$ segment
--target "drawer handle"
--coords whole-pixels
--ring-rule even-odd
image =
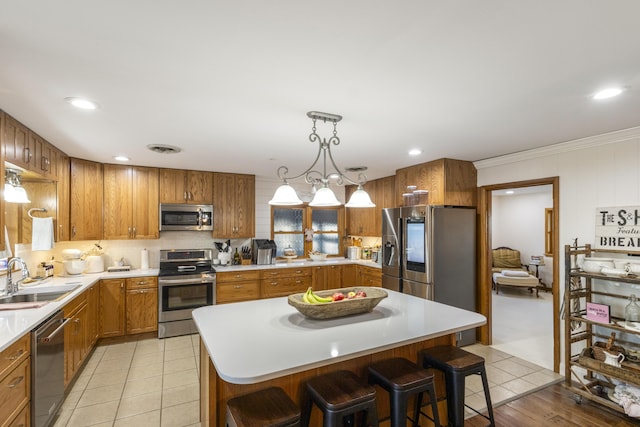
[[[24,349],[20,349],[14,353],[15,354],[6,358],[9,360],[17,360],[23,353],[24,355]]]
[[[235,275],[236,280],[237,279],[239,279],[243,276],[239,274]]]
[[[243,286],[241,285],[235,285],[234,288],[237,289],[243,288]]]
[[[21,377],[14,378],[12,382],[9,384],[8,385],[9,388],[14,388],[24,380],[24,376],[19,376]]]
[[[271,282],[271,285],[276,286],[278,285],[278,282]]]

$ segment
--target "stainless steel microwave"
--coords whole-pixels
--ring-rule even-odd
[[[178,230],[187,231],[209,231],[213,230],[213,205],[170,204],[160,204],[160,231],[174,231]]]

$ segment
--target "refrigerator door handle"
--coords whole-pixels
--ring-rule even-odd
[[[394,261],[395,249],[395,245],[389,242],[386,242],[385,246],[389,249],[390,249],[389,258],[388,256],[388,260],[389,261],[385,260],[385,265],[388,266],[393,266]]]

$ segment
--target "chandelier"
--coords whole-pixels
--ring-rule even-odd
[[[279,167],[277,171],[278,177],[284,182],[277,188],[273,198],[269,201],[269,205],[298,205],[303,203],[287,180],[294,180],[304,176],[305,181],[312,186],[315,191],[314,197],[308,205],[313,206],[337,206],[341,205],[334,193],[329,187],[329,180],[334,178],[337,185],[348,183],[359,186],[344,206],[352,208],[376,207],[363,187],[367,180],[363,173],[359,173],[356,179],[352,179],[345,175],[336,164],[331,151],[331,146],[341,144],[338,136],[336,127],[342,116],[334,114],[311,111],[306,114],[313,122],[311,133],[308,140],[318,144],[318,150],[314,161],[304,172],[292,177],[287,176],[289,171],[286,166]],[[316,131],[316,120],[333,123],[333,134],[329,139],[321,138]],[[318,164],[322,158],[322,170],[314,169]]]
[[[16,170],[10,169],[5,170],[5,177],[4,198],[6,202],[15,203],[30,203],[30,201],[25,190],[22,186],[20,176]]]

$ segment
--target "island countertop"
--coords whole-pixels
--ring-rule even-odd
[[[194,310],[193,316],[201,337],[211,361],[220,379],[233,384],[250,384],[265,381],[373,353],[446,335],[484,325],[487,319],[480,314],[389,290],[388,295],[370,313],[329,320],[314,320],[306,318],[290,305],[284,297],[202,307]]]

